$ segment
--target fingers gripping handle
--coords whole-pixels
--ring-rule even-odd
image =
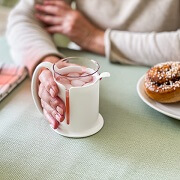
[[[41,105],[40,99],[38,95],[39,79],[40,70],[43,68],[47,68],[48,69],[53,73],[53,64],[49,62],[43,62],[39,64],[36,68],[33,74],[31,86],[31,89],[33,100],[38,110],[42,113],[43,113],[43,111]]]

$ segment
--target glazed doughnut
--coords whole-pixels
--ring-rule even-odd
[[[164,63],[161,63],[156,65],[147,71],[146,76],[145,74],[144,89],[145,91],[148,96],[152,99],[162,103],[172,103],[180,101],[180,62],[168,62]]]

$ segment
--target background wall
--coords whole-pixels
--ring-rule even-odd
[[[5,33],[6,28],[7,20],[9,13],[12,8],[18,1],[19,0],[0,0],[0,36],[4,35]]]
[[[19,0],[0,0],[0,5],[8,7],[11,7],[15,5],[18,1]]]

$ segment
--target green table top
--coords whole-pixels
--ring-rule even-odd
[[[100,85],[100,112],[104,118],[105,122],[104,126],[101,131],[94,135],[86,138],[78,139],[68,138],[58,135],[50,128],[48,123],[37,110],[32,99],[30,89],[30,79],[27,79],[22,83],[6,98],[0,104],[0,179],[5,180],[38,179],[59,179],[76,180],[83,179],[87,180],[90,179],[124,179],[169,179],[180,179],[180,121],[166,116],[154,110],[142,102],[137,93],[136,86],[138,79],[147,71],[148,67],[132,66],[109,63],[104,57],[83,51],[76,51],[62,48],[61,52],[68,56],[77,56],[90,57],[98,61],[101,66],[101,72],[108,71],[111,73],[111,77],[102,81]],[[0,38],[0,61],[10,62],[9,48],[5,38]]]

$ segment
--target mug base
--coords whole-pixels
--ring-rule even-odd
[[[104,124],[104,120],[101,114],[99,112],[99,114],[96,124],[90,129],[89,129],[86,131],[78,133],[74,133],[66,132],[68,133],[63,132],[59,129],[54,129],[51,127],[55,132],[63,136],[73,138],[81,138],[90,136],[98,132],[99,131],[100,131]]]

